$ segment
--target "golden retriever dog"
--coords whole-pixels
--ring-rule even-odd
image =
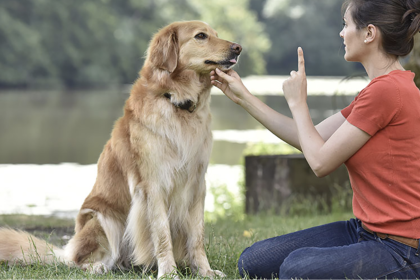
[[[0,229],[0,259],[12,264],[17,263],[28,264],[33,260],[49,264],[57,260],[97,273],[102,273],[117,267],[139,265],[145,268],[158,267],[158,277],[167,276],[176,277],[176,264],[187,264],[193,272],[205,277],[224,276],[222,272],[211,269],[204,248],[204,204],[206,192],[205,175],[212,147],[210,100],[211,83],[209,73],[216,68],[226,71],[236,64],[242,49],[240,45],[219,38],[216,32],[208,24],[198,21],[172,23],[159,31],[151,40],[144,65],[124,107],[124,115],[115,123],[110,139],[106,144],[97,164],[97,178],[92,190],[83,203],[76,219],[75,234],[62,250],[26,233],[6,228]]]

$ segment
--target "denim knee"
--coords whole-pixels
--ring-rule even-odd
[[[248,246],[242,253],[239,259],[238,264],[238,269],[241,277],[243,278],[246,277],[244,276],[249,274],[248,271],[246,264],[247,264],[248,254],[246,252],[249,248]]]
[[[302,262],[304,251],[305,253],[306,248],[300,248],[290,253],[285,259],[281,265],[279,269],[279,278],[282,279],[288,279],[304,277],[302,276],[305,275],[308,264],[303,262]]]

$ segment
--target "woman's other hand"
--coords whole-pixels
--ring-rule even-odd
[[[211,71],[210,75],[211,77],[211,83],[218,88],[235,103],[240,104],[244,98],[244,94],[249,93],[245,86],[244,86],[240,77],[234,70],[230,69],[226,73],[216,68],[216,70]]]

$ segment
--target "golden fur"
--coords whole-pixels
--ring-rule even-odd
[[[241,51],[241,46],[218,38],[216,32],[207,24],[197,21],[173,23],[159,31],[153,38],[149,46],[145,63],[126,103],[123,116],[115,124],[111,137],[99,158],[97,179],[91,192],[85,200],[77,217],[74,236],[63,250],[50,245],[25,233],[7,229],[0,229],[0,261],[31,263],[30,259],[25,259],[22,253],[30,255],[35,253],[30,244],[36,245],[38,260],[49,263],[57,259],[93,272],[100,273],[119,266],[134,264],[147,268],[158,266],[158,276],[175,275],[176,263],[185,261],[192,270],[204,276],[224,275],[210,268],[204,248],[204,203],[206,191],[205,177],[212,146],[212,137],[210,127],[211,118],[209,105],[211,84],[208,73],[217,67],[226,71],[235,64]]]

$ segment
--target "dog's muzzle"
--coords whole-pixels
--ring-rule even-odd
[[[238,44],[234,43],[230,46],[230,54],[226,59],[219,61],[205,60],[205,62],[203,63],[210,65],[219,65],[223,66],[227,69],[229,69],[233,67],[238,62],[240,54],[241,54],[242,50],[242,46]]]
[[[181,103],[175,103],[171,101],[171,94],[169,93],[165,93],[164,96],[166,98],[177,108],[184,110],[186,110],[191,113],[193,113],[197,107],[196,103],[189,99]]]

